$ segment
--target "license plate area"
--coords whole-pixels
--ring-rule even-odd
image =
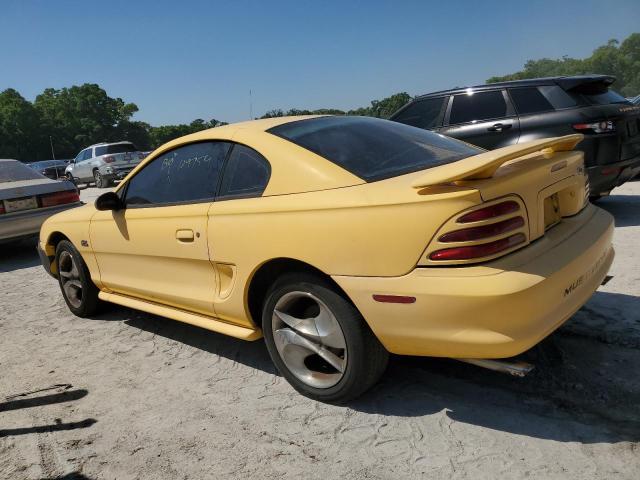
[[[551,228],[555,225],[561,221],[560,202],[558,193],[554,193],[544,199],[544,219],[545,231]]]
[[[33,197],[26,197],[18,199],[4,200],[4,206],[6,213],[8,213],[38,208],[36,197],[32,196]]]

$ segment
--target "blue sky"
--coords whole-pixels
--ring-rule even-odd
[[[472,1],[409,2],[393,1],[348,2],[344,1],[168,1],[160,0],[58,1],[0,0],[0,91],[11,86],[31,100],[46,87],[59,88],[87,82],[100,84],[109,94],[137,104],[140,110],[134,117],[154,125],[185,122],[198,118],[237,121],[249,118],[249,89],[253,91],[253,114],[257,116],[272,108],[355,108],[400,91],[418,94],[450,87],[482,83],[490,76],[518,71],[527,59],[567,55],[581,58],[611,38],[622,39],[640,28],[640,1]]]

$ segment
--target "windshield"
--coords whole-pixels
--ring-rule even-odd
[[[482,150],[442,135],[400,123],[368,117],[339,117],[322,117],[295,121],[271,128],[268,132],[288,140],[321,156],[369,182],[380,180],[453,162],[482,152]]]
[[[119,144],[99,146],[95,147],[95,156],[99,156],[107,154],[113,154],[129,152],[133,152],[137,151],[134,145],[129,143],[122,143],[124,144]]]
[[[13,160],[9,160],[7,161],[0,161],[0,183],[46,178],[36,171],[17,161]]]

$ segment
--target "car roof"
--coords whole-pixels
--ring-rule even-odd
[[[603,82],[609,85],[615,81],[615,77],[608,75],[594,75],[557,76],[553,77],[544,77],[500,82],[478,85],[462,87],[457,87],[450,89],[432,92],[417,96],[414,100],[437,96],[468,92],[470,90],[476,91],[491,90],[499,88],[550,85],[556,84],[568,89],[580,84],[598,82]]]

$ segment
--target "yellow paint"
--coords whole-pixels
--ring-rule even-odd
[[[610,216],[592,205],[584,208],[585,180],[581,153],[569,151],[579,140],[579,135],[534,142],[482,154],[452,164],[369,184],[321,157],[264,131],[293,119],[277,118],[219,127],[177,139],[157,149],[122,182],[118,190],[147,163],[172,148],[195,141],[226,140],[247,144],[271,162],[271,179],[262,197],[98,213],[92,204],[51,217],[42,227],[40,243],[49,255],[53,254],[52,238],[60,232],[69,238],[82,254],[103,299],[245,339],[260,338],[259,319],[251,318],[248,308],[248,289],[257,270],[271,260],[285,258],[302,261],[331,276],[352,300],[383,344],[393,353],[461,357],[502,357],[521,352],[548,334],[584,303],[605,275],[612,258]],[[443,233],[460,227],[454,221],[464,212],[506,199],[515,199],[521,206],[528,246],[496,259],[486,258],[478,265],[435,265],[426,256],[441,246],[436,239]],[[554,193],[560,198],[562,223],[544,232],[544,199]],[[415,304],[388,304],[372,301],[375,293],[416,296]],[[599,266],[565,297],[562,293],[594,263]],[[80,247],[83,239],[89,240],[89,247]]]

